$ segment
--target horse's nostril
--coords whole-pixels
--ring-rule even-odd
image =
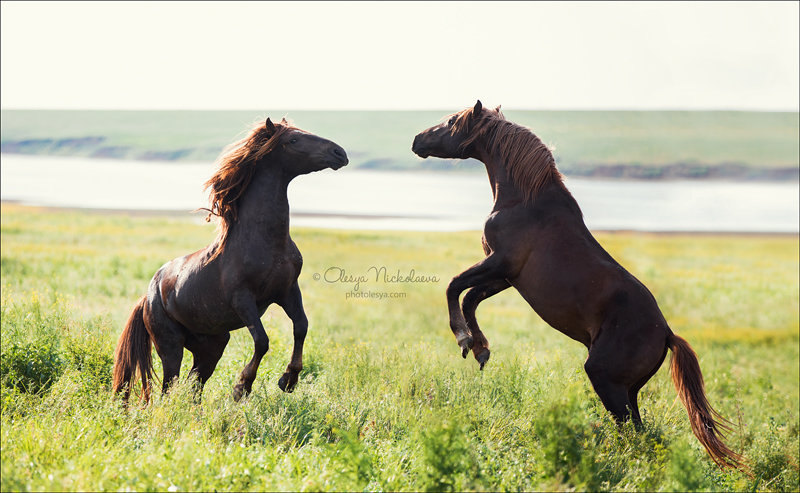
[[[344,157],[344,153],[341,149],[337,148],[334,148],[333,151],[334,154],[339,157]]]

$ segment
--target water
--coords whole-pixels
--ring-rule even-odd
[[[344,168],[338,171],[327,170],[297,178],[289,187],[293,225],[333,228],[452,231],[481,229],[492,204],[488,178],[482,173],[379,172]],[[797,233],[800,228],[800,186],[797,182],[779,183],[699,181],[668,181],[646,182],[570,178],[566,183],[582,208],[587,225],[594,230]],[[150,210],[184,212],[207,206],[207,195],[202,191],[203,183],[213,173],[213,164],[123,161],[79,158],[10,155],[3,154],[0,169],[0,198],[32,205],[145,211]]]

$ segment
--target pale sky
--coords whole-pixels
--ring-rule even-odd
[[[510,109],[720,109],[797,111],[800,88],[800,38],[798,2],[624,3],[454,2],[272,2],[257,3],[167,2],[2,2],[0,96],[2,108],[105,109],[414,109],[459,110],[478,99]]]

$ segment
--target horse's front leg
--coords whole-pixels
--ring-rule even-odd
[[[474,344],[474,340],[459,304],[460,295],[466,289],[506,278],[505,272],[502,268],[503,262],[495,251],[480,262],[453,278],[447,288],[446,294],[451,328],[462,351],[462,355],[465,359],[467,354]]]
[[[482,301],[510,287],[509,282],[505,279],[499,279],[483,284],[478,285],[470,289],[465,295],[462,304],[462,311],[466,320],[467,325],[473,337],[474,345],[472,349],[475,359],[479,362],[481,371],[489,359],[490,355],[489,345],[488,341],[480,329],[475,314],[477,307]]]
[[[278,385],[280,389],[286,392],[292,392],[298,380],[299,373],[302,369],[302,357],[304,341],[307,333],[308,325],[308,321],[303,307],[302,296],[297,281],[295,281],[286,299],[279,303],[293,322],[293,328],[294,344],[291,359],[287,367],[285,372],[278,381]]]
[[[240,400],[242,396],[250,393],[252,389],[252,385],[256,377],[257,370],[263,357],[267,352],[269,348],[269,340],[261,321],[255,300],[251,293],[245,292],[236,294],[233,299],[233,308],[247,327],[254,341],[254,352],[253,356],[242,372],[238,382],[234,387],[234,391],[233,396],[235,401]]]

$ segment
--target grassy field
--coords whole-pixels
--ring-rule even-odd
[[[300,127],[335,141],[347,150],[354,167],[398,169],[453,168],[452,163],[439,160],[420,161],[409,151],[414,135],[441,120],[447,112],[441,111],[186,111],[38,111],[4,110],[2,114],[2,144],[4,151],[40,154],[87,155],[136,159],[213,160],[224,146],[238,138],[247,127],[267,114],[276,120],[286,116]],[[509,111],[504,112],[509,119],[532,128],[554,151],[559,166],[565,173],[586,173],[597,167],[613,165],[659,167],[681,164],[703,167],[735,164],[756,168],[798,168],[800,118],[797,112],[776,113],[760,112],[604,111]]]
[[[689,340],[699,355],[711,403],[735,424],[727,442],[750,461],[754,476],[718,470],[695,440],[664,365],[639,395],[646,428],[641,434],[627,426],[619,430],[601,406],[582,368],[586,349],[545,325],[511,289],[482,304],[477,314],[492,345],[492,358],[482,373],[473,359],[462,360],[447,322],[443,291],[450,277],[481,258],[479,233],[350,232],[298,229],[292,233],[306,260],[300,282],[310,325],[301,380],[294,394],[284,394],[276,387],[291,350],[291,324],[279,308],[270,308],[262,319],[272,342],[250,397],[237,405],[230,397],[232,385],[253,348],[247,331],[236,331],[199,404],[194,404],[190,382],[184,381],[169,395],[125,411],[109,392],[113,348],[125,318],[162,262],[204,246],[214,237],[213,227],[190,219],[41,210],[2,204],[2,458],[1,490],[280,490],[437,491],[441,490],[798,491],[799,434],[798,237],[597,234],[599,241],[653,291],[674,331]],[[328,268],[339,268],[358,278],[373,267],[428,277],[426,282],[400,284],[364,280],[358,292],[395,293],[387,298],[353,298],[354,283],[325,281]],[[186,355],[182,376],[192,363]]]

